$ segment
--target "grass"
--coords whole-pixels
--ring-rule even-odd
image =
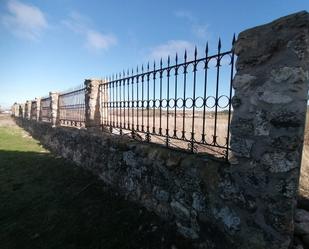
[[[88,172],[61,158],[57,158],[44,149],[21,129],[13,125],[2,126],[0,121],[0,244],[1,249],[28,248],[63,248],[67,249],[74,248],[100,248],[104,249],[141,248],[170,248],[174,244],[178,248],[190,248],[189,243],[177,235],[174,229],[151,213],[140,207],[124,200],[116,193],[104,186],[102,182]]]

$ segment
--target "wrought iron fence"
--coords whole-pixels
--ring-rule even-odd
[[[59,118],[60,124],[64,126],[85,127],[85,88],[84,86],[80,86],[76,88],[65,92],[64,92],[59,95]]]
[[[36,120],[37,118],[37,103],[35,100],[31,102],[31,113],[30,111],[31,115],[32,116],[30,116],[32,120]]]
[[[41,99],[40,106],[40,120],[44,122],[51,122],[51,97],[45,97]]]
[[[192,152],[205,152],[228,158],[230,122],[232,113],[231,100],[233,92],[232,87],[232,82],[234,71],[234,53],[233,49],[221,53],[221,42],[219,38],[217,51],[211,55],[207,44],[202,58],[198,58],[197,47],[191,59],[185,50],[182,63],[176,53],[174,64],[168,55],[166,66],[161,58],[158,67],[156,64],[138,67],[136,71],[124,72],[106,78],[100,86],[100,106],[102,121],[102,125],[109,128],[111,132],[121,135],[129,135],[140,140],[157,143],[162,143],[169,147],[186,149]],[[234,37],[232,43],[236,42]]]

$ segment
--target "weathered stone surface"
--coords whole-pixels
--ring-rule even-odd
[[[231,145],[233,164],[231,168],[230,181],[223,182],[220,196],[226,201],[232,202],[237,199],[236,205],[241,205],[249,196],[256,205],[252,222],[245,221],[264,235],[259,240],[264,242],[264,246],[257,246],[252,248],[288,248],[293,236],[293,212],[295,207],[300,167],[300,151],[302,147],[303,133],[309,85],[308,76],[309,54],[309,14],[305,11],[278,19],[271,23],[247,30],[239,34],[234,48],[237,56],[236,68],[237,72],[234,79],[235,98],[232,102],[234,109],[231,125]],[[242,181],[243,186],[238,190],[233,185]],[[249,213],[250,205],[243,205]],[[253,246],[255,240],[253,235],[250,240]],[[239,198],[240,190],[242,190],[243,198]],[[241,220],[240,232],[243,228],[243,221]],[[248,121],[245,125],[244,120]]]
[[[238,137],[237,139],[236,137],[231,141],[231,145],[233,149],[233,155],[241,157],[245,157],[249,158],[250,156],[250,154],[254,141],[250,139],[242,138]]]
[[[286,104],[291,102],[292,100],[292,98],[287,95],[281,94],[283,93],[270,91],[264,90],[266,91],[262,91],[263,93],[259,96],[259,100],[266,102],[264,103],[273,104]]]
[[[296,209],[295,216],[295,221],[298,222],[309,222],[309,212],[303,209]]]
[[[231,210],[227,207],[224,207],[220,209],[214,209],[213,211],[214,215],[216,218],[221,220],[224,224],[226,231],[232,234],[239,230],[240,230],[240,226],[241,222],[239,217]]]
[[[296,223],[295,224],[295,228],[294,233],[297,235],[309,235],[309,222],[298,222]]]
[[[285,152],[281,152],[277,151],[278,152],[272,152],[266,153],[262,156],[261,160],[262,164],[269,166],[269,171],[273,173],[286,172],[287,172],[294,168],[299,167],[299,166],[295,160],[290,160]]]
[[[107,117],[108,113],[105,107],[101,114],[100,111],[100,107],[99,86],[104,82],[101,80],[93,79],[89,79],[84,82],[86,90],[85,99],[85,126],[90,129],[99,129],[101,120],[105,121]],[[106,88],[102,88],[102,101],[108,101],[108,95],[107,91],[103,90]]]
[[[249,88],[251,83],[256,79],[256,77],[249,74],[245,74],[241,75],[237,75],[233,80],[233,87],[236,89],[243,88],[247,89]]]

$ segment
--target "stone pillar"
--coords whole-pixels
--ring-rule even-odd
[[[102,80],[91,79],[87,79],[84,83],[86,88],[85,95],[85,127],[88,129],[100,129],[101,125],[100,104],[100,99],[99,86],[102,82]]]
[[[36,101],[37,110],[36,111],[37,115],[36,116],[37,119],[35,120],[40,121],[41,120],[41,116],[40,118],[41,114],[40,109],[41,101],[41,97],[40,99],[39,97],[35,99]]]
[[[18,104],[18,117],[21,118],[23,117],[23,109],[21,104]]]
[[[293,218],[298,188],[307,104],[307,96],[309,84],[308,72],[309,60],[309,14],[304,11],[281,18],[268,24],[253,28],[240,33],[234,47],[236,55],[238,56],[236,66],[237,71],[233,83],[235,94],[232,101],[234,110],[231,125],[231,146],[232,154],[230,172],[232,179],[238,186],[239,196],[234,196],[232,202],[239,206],[243,205],[239,229],[234,235],[241,241],[239,248],[259,248],[278,249],[288,248],[293,236]]]
[[[50,92],[51,102],[50,100],[51,110],[51,121],[52,127],[55,127],[59,125],[59,112],[58,105],[59,93],[54,92]]]
[[[11,107],[12,115],[14,117],[18,117],[18,104],[17,103],[13,103],[15,104]]]
[[[26,101],[26,119],[30,120],[31,118],[31,101],[27,100],[29,101]]]
[[[26,104],[21,104],[21,115],[22,113],[21,117],[24,118],[26,117]]]

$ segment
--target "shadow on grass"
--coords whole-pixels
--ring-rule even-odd
[[[55,157],[47,153],[43,153],[12,151],[6,151],[0,150],[0,241],[1,249],[28,248],[68,248],[102,248],[106,249],[113,248],[117,249],[126,248],[151,248],[155,249],[168,248],[173,244],[178,248],[190,248],[189,242],[176,235],[174,228],[159,219],[153,214],[138,206],[124,200],[113,191],[109,189],[93,175],[69,162]]]

